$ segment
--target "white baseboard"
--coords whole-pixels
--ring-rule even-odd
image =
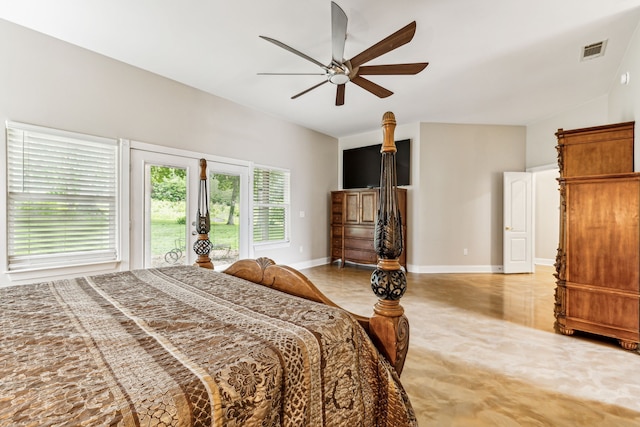
[[[288,265],[296,270],[300,270],[317,266],[329,264],[330,262],[330,258],[326,257],[327,258],[321,258],[299,262],[291,264]]]
[[[442,274],[451,273],[503,273],[503,265],[434,265],[418,266],[409,264],[407,267],[407,273],[416,273],[420,274],[427,273],[438,273]],[[330,258],[320,258],[289,264],[289,266],[298,270],[315,267],[316,266],[325,265],[330,263]],[[535,259],[535,264],[540,265],[546,265],[553,266],[555,260],[543,259]],[[375,268],[372,264],[370,267]]]
[[[409,272],[416,273],[503,273],[503,265],[450,265],[428,266],[416,266],[410,265],[408,269]]]

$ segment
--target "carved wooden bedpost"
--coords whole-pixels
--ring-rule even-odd
[[[409,327],[408,320],[404,314],[404,310],[399,301],[405,292],[407,284],[405,271],[398,261],[403,249],[402,226],[402,219],[398,208],[396,162],[396,148],[394,140],[394,132],[396,121],[393,113],[388,112],[383,115],[382,123],[383,134],[380,194],[374,244],[378,259],[377,266],[371,277],[371,285],[373,292],[380,298],[374,307],[374,314],[370,320],[370,327],[374,336],[381,337],[380,341],[384,348],[385,357],[389,360],[399,375],[402,371],[408,349],[409,337]]]
[[[198,233],[198,239],[194,244],[193,248],[198,257],[194,265],[210,269],[214,268],[209,254],[212,248],[212,244],[209,239],[210,222],[209,207],[209,196],[207,182],[207,164],[205,159],[200,159],[200,184],[198,194],[198,208],[195,226]]]

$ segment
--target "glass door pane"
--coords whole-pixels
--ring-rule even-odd
[[[131,154],[131,238],[130,242],[131,258],[131,268],[147,268],[194,264],[196,256],[192,248],[195,240],[193,223],[197,206],[198,166],[198,159],[189,158],[142,150],[132,149]]]
[[[210,206],[211,224],[210,239],[213,245],[210,255],[214,264],[218,266],[231,264],[239,259],[241,213],[240,208],[240,176],[226,173],[210,173]]]
[[[151,191],[149,203],[149,241],[150,259],[147,267],[159,267],[179,265],[185,265],[187,256],[186,249],[186,236],[188,232],[187,223],[187,184],[186,180],[187,174],[186,168],[156,165],[150,165],[149,172]]]
[[[237,260],[250,257],[249,242],[249,216],[247,215],[249,202],[248,167],[213,161],[208,161],[209,176],[211,229],[209,235],[213,248],[210,255],[216,270],[222,270]]]

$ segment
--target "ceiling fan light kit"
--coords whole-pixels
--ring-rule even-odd
[[[313,58],[273,38],[264,36],[260,37],[313,63],[321,68],[324,72],[317,74],[326,76],[325,80],[293,96],[292,100],[328,82],[337,86],[335,106],[344,105],[345,85],[350,82],[381,98],[388,97],[394,93],[361,76],[366,75],[415,75],[427,67],[429,62],[401,64],[362,66],[366,63],[399,47],[411,41],[416,31],[416,22],[414,21],[347,61],[343,59],[348,18],[346,14],[335,2],[331,2],[332,54],[332,60],[329,65],[325,65]],[[308,75],[311,73],[258,73],[266,75]]]
[[[328,80],[332,83],[336,85],[344,84],[351,80],[349,76],[350,70],[346,66],[342,66],[338,64],[334,64],[328,71],[327,76],[328,74]]]

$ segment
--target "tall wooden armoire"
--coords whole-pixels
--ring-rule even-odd
[[[640,173],[633,173],[634,122],[618,124],[557,132],[560,194],[560,237],[556,263],[555,324],[558,332],[571,336],[575,330],[616,338],[624,349],[637,350],[639,340],[640,264]]]

